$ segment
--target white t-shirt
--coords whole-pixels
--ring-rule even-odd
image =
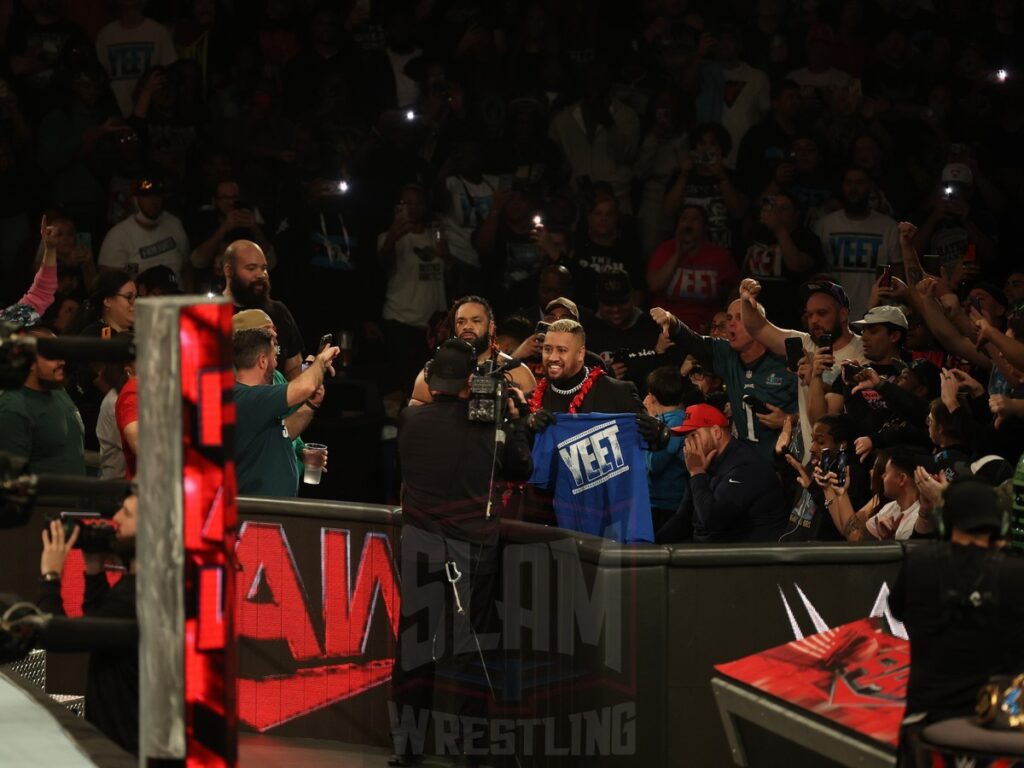
[[[118,392],[112,388],[107,393],[103,399],[100,406],[96,429],[96,433],[100,450],[100,471],[102,479],[126,479],[126,468],[120,433],[116,421],[116,403]]]
[[[822,377],[826,394],[841,371],[841,365],[843,361],[850,360],[862,364],[866,363],[863,351],[863,344],[860,336],[853,334],[851,340],[841,348],[833,348],[833,355],[835,362],[831,370],[824,371]],[[808,418],[807,401],[808,386],[800,380],[798,387],[798,400],[803,451],[802,461],[808,461],[812,436],[811,432],[813,425]],[[801,339],[803,347],[805,353],[813,356],[818,350],[810,335],[804,332],[796,332],[789,334]]]
[[[434,312],[447,309],[444,282],[444,262],[435,255],[432,229],[428,229],[421,233],[407,233],[395,245],[396,262],[388,280],[382,315],[384,319],[397,321],[407,325],[425,328]],[[378,252],[387,237],[387,233],[381,233],[377,241]]]
[[[163,265],[170,267],[175,273],[180,283],[182,276],[181,272],[191,253],[187,237],[180,220],[172,214],[164,211],[153,228],[147,228],[139,224],[135,215],[130,216],[110,229],[102,244],[98,259],[98,265],[128,271],[133,277],[154,266]]]
[[[886,505],[866,522],[866,527],[869,533],[876,539],[881,538],[878,526],[879,521],[898,521],[894,540],[906,540],[911,537],[920,509],[919,501],[916,501],[905,510],[901,510],[897,501],[892,501]]]
[[[766,74],[743,61],[731,68],[722,67],[723,85],[723,99],[721,123],[728,131],[732,139],[732,148],[724,163],[730,167],[735,167],[736,158],[741,141],[749,129],[760,121],[770,109],[770,83]]]
[[[419,86],[416,81],[405,74],[404,70],[409,61],[423,54],[420,48],[406,54],[398,53],[388,49],[386,52],[391,65],[395,82],[398,108],[404,108],[415,104],[419,97]]]
[[[816,233],[821,241],[826,263],[826,270],[842,284],[850,300],[850,320],[860,320],[866,311],[870,293],[875,281],[877,267],[902,262],[899,247],[897,223],[890,217],[875,211],[862,219],[850,219],[843,209],[823,216],[816,224]]]
[[[830,67],[821,72],[812,72],[807,66],[789,73],[787,79],[794,81],[801,87],[801,95],[806,98],[813,96],[815,91],[819,92],[825,98],[829,105],[833,104],[837,94],[848,89],[855,78],[846,72],[834,67]]]
[[[111,89],[124,116],[129,116],[133,109],[132,94],[140,77],[152,66],[167,66],[177,61],[177,53],[170,33],[164,26],[146,17],[138,27],[125,28],[118,19],[100,29],[96,39],[96,52],[99,61],[109,75]]]
[[[566,108],[555,116],[550,125],[549,138],[560,147],[569,166],[572,179],[587,176],[593,181],[604,181],[610,184],[624,214],[632,214],[631,184],[633,179],[632,163],[640,143],[640,119],[633,109],[620,101],[612,100],[608,108],[613,122],[611,126],[600,125],[594,130],[592,139],[588,136],[580,102]]]
[[[448,212],[444,218],[444,226],[450,252],[452,256],[471,266],[479,266],[479,257],[471,243],[471,234],[487,217],[492,207],[499,180],[496,176],[484,174],[480,182],[476,183],[459,176],[448,177],[445,182],[449,197]]]

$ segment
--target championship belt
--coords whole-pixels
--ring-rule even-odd
[[[995,677],[980,689],[977,700],[975,721],[980,725],[996,730],[1024,730],[1024,673],[1012,678],[1005,676]]]

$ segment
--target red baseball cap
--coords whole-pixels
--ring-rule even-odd
[[[715,426],[724,427],[728,426],[728,420],[722,411],[709,404],[695,404],[686,408],[684,423],[679,426],[671,428],[671,432],[675,434],[684,434],[701,428]]]

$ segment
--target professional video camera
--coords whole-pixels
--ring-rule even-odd
[[[123,480],[104,480],[72,475],[22,474],[25,464],[24,459],[0,451],[0,528],[11,528],[27,524],[36,505],[64,510],[63,516],[74,525],[76,520],[109,518],[119,509],[125,497],[132,492],[132,484]],[[98,532],[85,536],[92,547],[95,542],[93,537],[110,535]]]
[[[115,362],[132,360],[135,356],[135,347],[133,341],[127,338],[102,339],[98,338],[38,336],[21,333],[16,325],[0,321],[0,390],[21,388],[28,374],[29,370],[37,354],[46,358],[77,362]]]
[[[468,404],[468,419],[472,422],[500,424],[504,421],[505,407],[508,395],[508,384],[505,377],[505,373],[523,364],[518,360],[514,360],[495,368],[494,361],[488,361],[478,367],[470,383],[470,392]]]
[[[34,647],[56,652],[90,652],[96,650],[108,651],[122,649],[127,652],[138,648],[138,622],[134,619],[119,619],[80,617],[72,618],[43,613],[34,605],[10,594],[0,594],[0,664],[17,661],[25,657]]]

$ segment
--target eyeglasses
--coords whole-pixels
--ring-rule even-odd
[[[114,294],[125,299],[130,303],[134,303],[138,297],[138,293],[118,293]]]

